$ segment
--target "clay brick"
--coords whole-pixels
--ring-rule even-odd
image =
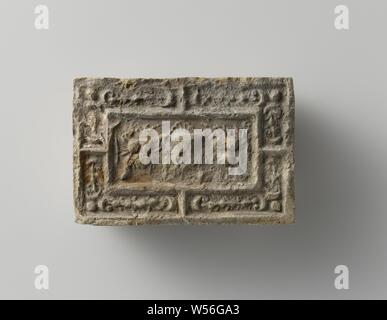
[[[74,82],[73,132],[74,136],[73,157],[74,170],[73,175],[76,222],[85,224],[106,225],[168,224],[183,223],[201,224],[216,223],[294,223],[294,94],[292,78],[200,78],[150,79],[78,78]],[[228,163],[192,164],[145,164],[139,161],[139,153],[142,145],[139,140],[139,132],[145,128],[154,130],[162,136],[162,121],[170,123],[171,132],[177,129],[185,129],[190,132],[196,129],[226,129],[247,130],[247,165],[245,174],[230,175],[228,169],[234,165]],[[160,140],[160,149],[165,146],[164,140]]]

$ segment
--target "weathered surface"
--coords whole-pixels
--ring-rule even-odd
[[[294,223],[294,99],[293,86],[291,78],[229,78],[131,79],[127,80],[107,78],[96,79],[82,78],[74,80],[73,132],[74,136],[74,198],[77,223],[103,225],[195,223],[201,224],[214,223]],[[247,171],[241,175],[228,175],[229,164],[143,164],[139,159],[139,132],[146,127],[159,131],[163,120],[170,121],[172,131],[180,128],[191,130],[196,128],[225,129],[247,129]]]

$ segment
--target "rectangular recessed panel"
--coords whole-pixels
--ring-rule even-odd
[[[120,113],[110,112],[108,116],[108,121],[112,122],[114,126],[110,138],[114,140],[109,155],[119,155],[110,161],[111,181],[115,186],[125,188],[145,187],[150,188],[154,185],[172,188],[178,188],[182,190],[199,189],[212,189],[216,190],[237,187],[244,188],[257,179],[258,152],[251,152],[250,148],[258,149],[257,144],[256,129],[252,130],[257,124],[257,115],[241,114],[237,118],[224,115],[213,120],[206,115],[161,115],[153,116],[129,113]],[[192,133],[196,130],[208,130],[212,133],[219,129],[226,139],[228,130],[246,129],[248,133],[247,140],[248,144],[246,174],[240,175],[228,175],[229,166],[217,164],[215,151],[214,155],[213,164],[205,164],[205,143],[198,149],[202,159],[201,164],[195,164],[193,156],[195,151],[191,136],[191,146],[190,163],[177,165],[172,162],[168,163],[162,163],[161,155],[159,151],[159,164],[144,165],[139,161],[128,166],[134,160],[132,149],[140,148],[139,135],[144,128],[155,130],[159,137],[159,148],[162,148],[163,123],[169,123],[170,128],[169,133],[173,130],[185,129]],[[225,152],[227,151],[225,142]],[[216,151],[216,145],[213,150]]]
[[[287,78],[208,78],[148,79],[79,78],[74,81],[74,100],[73,121],[74,143],[74,198],[77,223],[108,225],[178,223],[290,223],[294,221],[294,97],[292,80]]]

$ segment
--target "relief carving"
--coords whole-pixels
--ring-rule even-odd
[[[103,125],[101,120],[101,116],[99,111],[95,110],[91,110],[84,114],[84,120],[80,124],[81,135],[82,139],[81,146],[87,148],[97,147],[101,146],[105,143]]]
[[[177,206],[177,202],[175,197],[166,195],[157,196],[153,195],[142,196],[140,195],[131,195],[133,196],[119,197],[112,197],[106,196],[102,197],[98,203],[98,209],[102,211],[109,212],[122,212],[129,211],[137,213],[144,212],[176,212]]]
[[[104,175],[102,165],[103,167],[102,161],[102,157],[99,155],[87,154],[82,157],[82,169],[83,175],[82,179],[84,188],[85,195],[87,199],[96,199],[102,192],[104,184]]]
[[[266,202],[265,198],[260,195],[239,196],[235,196],[203,195],[197,195],[192,198],[190,205],[193,213],[198,212],[202,213],[205,212],[217,212],[222,211],[226,212],[231,211],[263,211],[266,207]]]
[[[74,108],[73,112],[74,136],[74,196],[77,222],[104,225],[155,223],[291,223],[294,219],[294,157],[293,153],[294,131],[294,97],[292,80],[288,78],[225,78],[213,79],[195,78],[161,79],[123,79],[103,78],[99,79],[81,78],[74,81]],[[145,164],[140,161],[141,144],[138,136],[142,129],[154,129],[158,135],[158,149],[161,158],[166,138],[161,125],[163,120],[170,121],[170,134],[182,130],[192,133],[195,129],[224,130],[247,130],[247,170],[239,175],[230,175],[229,167],[236,165],[226,161],[217,163],[218,157],[226,159],[226,152],[216,153],[223,147],[216,139],[213,144],[214,163],[204,163],[204,151],[199,157],[203,161],[174,164],[153,163]],[[233,144],[240,151],[240,140]],[[189,140],[194,152],[194,139]]]

